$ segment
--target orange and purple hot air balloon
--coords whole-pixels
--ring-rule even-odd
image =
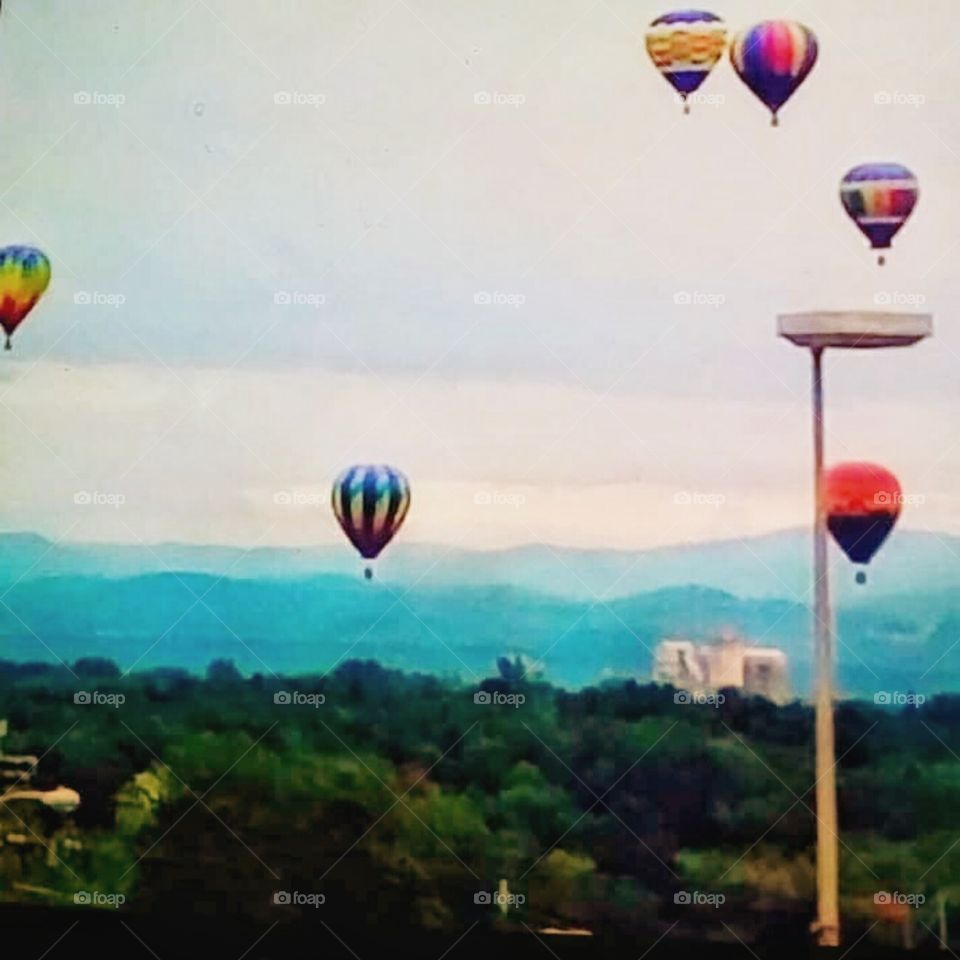
[[[845,462],[832,467],[824,472],[824,506],[828,529],[841,549],[853,563],[866,566],[885,541],[896,523],[901,509],[902,494],[899,482],[893,474],[881,466],[864,462]],[[859,570],[855,578],[860,585],[866,581],[866,574]]]
[[[6,334],[6,350],[11,349],[11,338],[15,330],[31,311],[49,285],[51,274],[50,261],[42,251],[28,246],[10,246],[0,249],[0,322]]]
[[[373,561],[387,545],[403,523],[410,505],[410,487],[407,479],[398,469],[383,465],[355,465],[344,470],[335,481],[332,490],[332,507],[340,525],[349,540],[365,560]],[[365,566],[365,578],[372,579],[372,565]]]
[[[841,201],[847,213],[870,242],[873,249],[882,251],[890,248],[892,240],[912,213],[919,195],[918,180],[911,171],[898,163],[866,163],[853,168],[844,177],[840,186]],[[877,262],[882,265],[886,260],[881,252]]]
[[[772,125],[778,125],[778,112],[807,77],[817,60],[818,50],[817,40],[812,30],[797,22],[782,19],[762,22],[736,35],[731,43],[730,56],[733,67],[744,83],[772,112]]]
[[[684,104],[684,112],[689,113],[688,97],[701,86],[723,54],[726,46],[726,29],[722,20],[712,13],[698,10],[682,10],[663,15],[652,22],[646,33],[646,49],[655,66],[673,87]]]

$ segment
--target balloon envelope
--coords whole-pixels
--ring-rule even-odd
[[[404,521],[410,504],[410,488],[407,478],[393,467],[382,465],[355,465],[344,470],[334,483],[332,491],[332,506],[341,528],[362,557],[369,560],[375,559],[393,537]]]
[[[917,179],[909,169],[897,163],[871,163],[854,167],[843,178],[840,188],[841,201],[847,213],[869,240],[873,249],[888,249],[893,238],[909,217],[915,207],[919,193]]]
[[[0,249],[0,322],[7,336],[7,348],[9,349],[12,334],[33,308],[49,285],[51,274],[50,261],[42,251],[28,246],[11,246]]]
[[[824,505],[828,528],[839,546],[852,562],[867,565],[893,529],[900,512],[902,500],[901,488],[895,476],[883,467],[870,463],[855,462],[837,464],[824,472]]]
[[[685,10],[665,14],[652,22],[645,36],[647,51],[654,64],[664,77],[683,98],[697,90],[722,56],[726,45],[726,29],[722,20],[712,13],[696,10]]]
[[[817,60],[818,48],[816,37],[810,29],[798,22],[783,20],[763,21],[736,35],[731,43],[730,58],[735,70],[747,87],[771,110],[775,124],[778,112],[807,77]]]

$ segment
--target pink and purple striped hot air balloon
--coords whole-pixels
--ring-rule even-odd
[[[778,125],[778,112],[808,76],[817,60],[818,48],[816,37],[810,29],[798,22],[783,20],[762,22],[738,34],[732,41],[730,52],[731,63],[743,82],[772,112],[772,125]]]
[[[409,508],[411,499],[409,482],[403,473],[388,465],[356,465],[346,469],[337,478],[332,487],[331,501],[336,518],[347,537],[365,560],[372,562],[388,544],[403,523]],[[370,580],[373,574],[371,562],[365,568],[365,577]]]
[[[654,64],[664,77],[674,88],[684,104],[684,113],[690,113],[687,98],[701,86],[723,54],[726,44],[726,27],[720,18],[709,12],[697,10],[684,10],[665,14],[652,22],[645,36],[647,52]]]
[[[910,216],[916,204],[919,192],[917,179],[909,169],[897,163],[870,163],[855,167],[844,176],[840,186],[840,198],[847,213],[870,242],[873,249],[882,251],[890,248],[893,238]],[[885,259],[882,253],[878,256],[878,263],[882,265]]]

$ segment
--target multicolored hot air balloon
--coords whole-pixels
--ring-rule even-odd
[[[409,509],[411,496],[409,482],[401,472],[392,467],[383,465],[357,465],[344,470],[334,483],[332,490],[332,506],[338,521],[345,534],[364,559],[372,561],[386,547],[402,524]],[[372,565],[365,566],[365,578],[372,578]]]
[[[902,500],[901,488],[895,476],[883,467],[871,463],[850,462],[835,465],[824,472],[824,506],[828,528],[837,543],[850,560],[857,564],[867,565],[891,532],[899,516]],[[857,583],[864,583],[867,575],[859,570],[856,576]]]
[[[11,337],[18,326],[28,315],[47,288],[51,277],[51,264],[45,254],[37,249],[25,246],[11,246],[0,249],[0,322],[6,334],[5,350],[11,349]]]
[[[723,21],[712,13],[696,10],[685,10],[666,14],[653,21],[646,34],[646,49],[655,66],[674,88],[684,103],[684,113],[690,113],[687,97],[699,88],[722,56],[726,46],[727,33]]]
[[[772,125],[778,126],[778,112],[804,81],[816,63],[818,52],[817,39],[811,30],[798,22],[783,20],[762,22],[736,35],[731,43],[730,58],[735,70],[745,84],[772,112]]]
[[[873,249],[882,251],[889,248],[894,237],[912,213],[918,199],[919,191],[917,179],[909,169],[897,163],[871,163],[855,167],[844,176],[840,186],[840,197],[846,212],[869,240]],[[886,260],[881,252],[877,262],[882,265]]]

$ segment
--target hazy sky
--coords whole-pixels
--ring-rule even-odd
[[[408,539],[489,547],[526,542],[632,547],[760,532],[806,522],[811,507],[807,358],[773,335],[777,312],[821,307],[921,309],[935,314],[936,339],[908,350],[828,357],[829,458],[875,459],[891,467],[918,502],[906,506],[904,525],[960,533],[956,479],[960,465],[960,341],[950,295],[960,251],[960,104],[955,1],[857,3],[729,1],[715,8],[735,30],[770,15],[796,16],[820,36],[820,62],[772,130],[765,111],[723,60],[702,91],[716,96],[686,117],[643,51],[644,26],[666,8],[636,0],[370,0],[6,0],[0,28],[0,85],[4,92],[4,149],[0,155],[0,240],[40,244],[54,261],[53,285],[0,364],[1,526],[74,539],[271,543],[326,542],[339,536],[326,502],[330,479],[350,461],[394,462],[415,485]],[[920,177],[922,199],[882,270],[839,205],[836,186],[848,167],[870,160],[902,161]]]

